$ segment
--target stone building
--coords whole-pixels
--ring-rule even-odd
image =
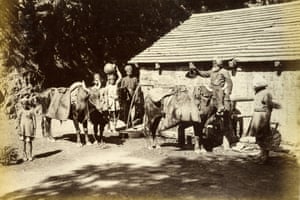
[[[281,4],[219,12],[200,14],[192,14],[190,18],[167,34],[163,36],[150,47],[134,57],[128,62],[139,67],[140,72],[140,82],[146,94],[148,87],[168,87],[176,85],[185,85],[190,86],[204,84],[208,81],[202,78],[189,79],[185,77],[188,67],[191,62],[199,68],[205,70],[210,68],[212,60],[216,56],[223,58],[226,62],[227,67],[232,71],[233,85],[234,83],[232,98],[247,97],[253,97],[252,81],[254,74],[261,74],[269,81],[269,87],[272,91],[277,102],[281,103],[282,109],[278,110],[274,110],[272,120],[280,123],[279,129],[283,135],[283,139],[292,142],[299,141],[299,127],[300,121],[298,116],[300,112],[299,101],[300,103],[300,1]],[[251,102],[239,102],[237,106],[245,116],[251,113]]]

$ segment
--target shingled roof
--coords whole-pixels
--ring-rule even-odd
[[[190,18],[154,43],[153,45],[131,59],[128,63],[167,63],[192,62],[211,61],[215,56],[219,56],[227,60],[234,58],[240,62],[286,60],[300,60],[300,0],[295,2],[266,6],[202,14],[193,14]]]

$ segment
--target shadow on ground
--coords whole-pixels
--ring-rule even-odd
[[[122,145],[123,144],[125,140],[121,138],[118,136],[108,136],[103,138],[104,142],[118,145]],[[77,141],[77,137],[75,133],[66,133],[68,134],[64,134],[61,136],[55,137],[55,140],[64,140],[74,143],[78,142]],[[86,143],[84,134],[81,134],[80,136],[81,142],[85,144]],[[90,133],[88,136],[90,141],[93,143],[94,141],[94,139],[92,135]]]
[[[171,198],[182,199],[214,199],[218,198],[227,199],[290,199],[288,200],[298,199],[299,173],[299,168],[295,159],[291,156],[273,156],[267,165],[259,165],[254,163],[249,157],[235,156],[223,156],[211,154],[191,159],[180,157],[170,157],[165,159],[158,165],[147,166],[143,165],[114,163],[99,165],[87,165],[81,168],[75,170],[71,173],[47,178],[33,188],[15,191],[2,197],[5,199],[66,199],[70,198],[81,199],[130,199],[134,198],[143,199],[167,199]]]
[[[59,153],[63,151],[61,150],[55,150],[53,151],[47,152],[38,154],[34,156],[36,159],[45,158]]]

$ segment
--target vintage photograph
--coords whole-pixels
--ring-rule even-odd
[[[63,200],[67,199],[102,200],[259,200],[300,200],[300,0],[0,0],[0,200]]]

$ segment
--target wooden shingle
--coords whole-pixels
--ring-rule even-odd
[[[194,62],[211,61],[215,56],[219,56],[227,60],[234,59],[240,62],[267,61],[282,60],[300,60],[300,0],[295,2],[266,6],[202,14],[193,14],[190,18],[154,43],[153,45],[131,59],[128,63],[165,63]]]

